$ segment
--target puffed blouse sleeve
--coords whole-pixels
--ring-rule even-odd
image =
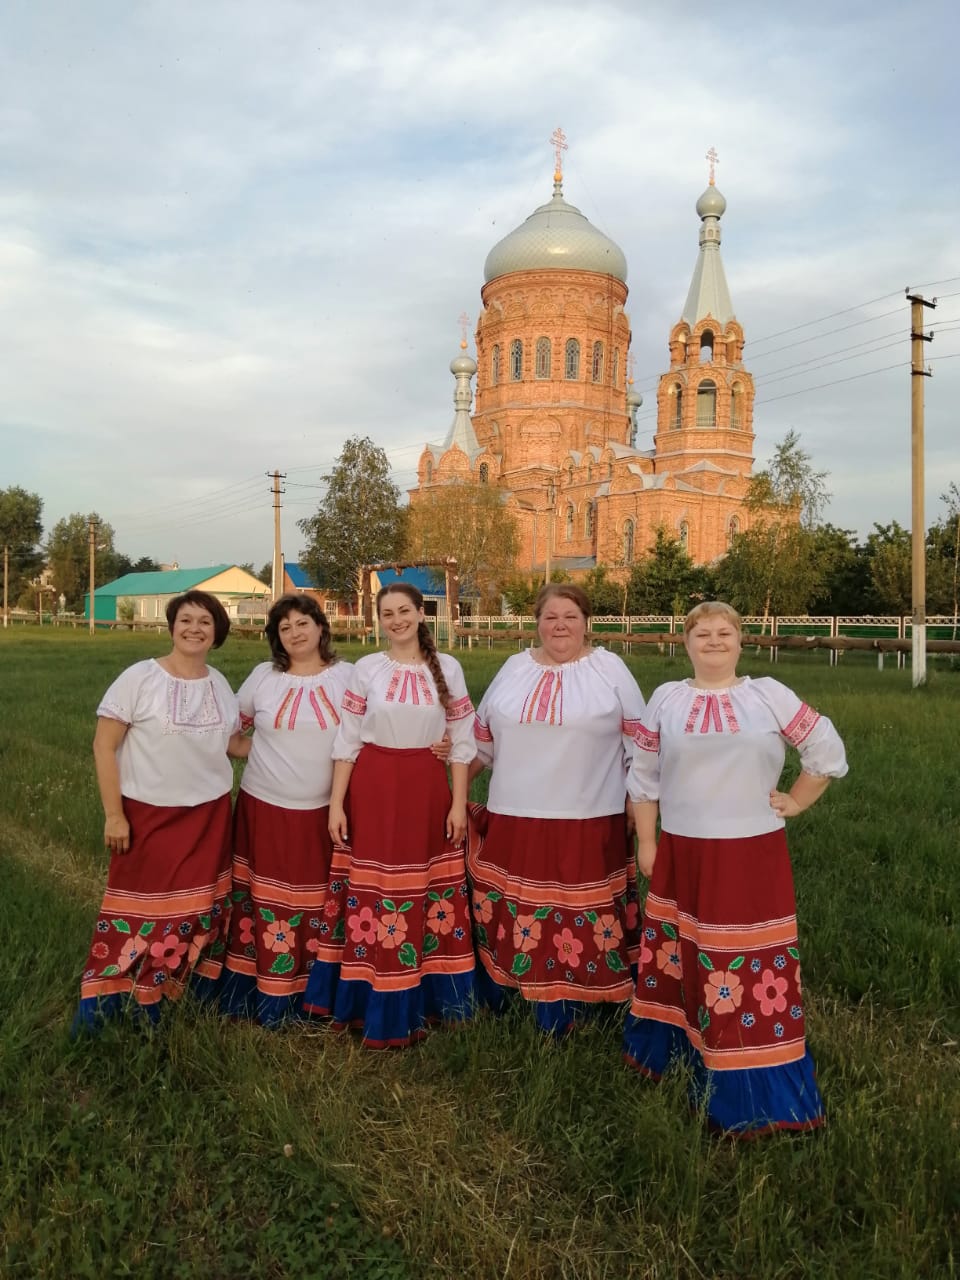
[[[645,708],[638,728],[634,736],[634,747],[631,765],[627,778],[627,793],[633,802],[658,802],[660,797],[660,725],[661,713],[670,685],[662,685],[655,690]]]
[[[462,667],[455,659],[448,655],[439,655],[450,698],[446,711],[446,728],[452,743],[449,759],[449,763],[470,764],[477,754],[477,745],[474,739],[474,708],[468,692]]]
[[[814,776],[840,778],[846,775],[848,769],[843,742],[831,721],[804,702],[789,688],[773,678],[759,678],[752,682],[753,689],[767,706],[777,721],[782,737],[799,752],[803,771]]]
[[[365,662],[362,658],[353,668],[342,699],[340,723],[332,749],[332,759],[337,760],[345,760],[354,764],[363,744],[362,733],[363,722],[367,707],[367,683]]]
[[[645,709],[642,693],[634,676],[620,657],[605,650],[599,650],[597,655],[601,664],[600,669],[604,678],[614,689],[621,707],[621,728],[625,771],[629,770],[635,752],[636,736],[642,726]]]
[[[239,707],[240,731],[245,732],[253,726],[254,722],[256,706],[256,694],[262,681],[271,669],[271,663],[263,663],[256,666],[241,686],[236,695]]]
[[[133,722],[138,698],[142,684],[149,670],[149,662],[138,662],[125,670],[119,675],[103,694],[96,713],[98,718],[112,719],[130,726]]]
[[[492,769],[494,757],[494,736],[490,727],[491,705],[499,686],[504,681],[509,660],[501,667],[488,687],[477,710],[473,726],[473,732],[476,749],[476,756],[485,768]]]

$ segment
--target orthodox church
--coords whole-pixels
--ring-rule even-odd
[[[652,547],[659,525],[683,544],[695,563],[710,562],[725,552],[733,535],[750,524],[744,503],[753,465],[753,379],[743,366],[744,333],[734,315],[720,253],[720,221],[727,203],[715,186],[712,149],[709,184],[695,206],[700,220],[699,251],[685,305],[669,334],[669,367],[658,380],[656,429],[651,450],[636,448],[636,416],[642,400],[628,375],[631,332],[627,312],[627,263],[622,250],[564,198],[560,160],[562,141],[555,136],[557,159],[552,198],[491,249],[486,259],[474,359],[464,351],[453,360],[455,416],[444,441],[424,447],[410,501],[416,503],[435,486],[459,483],[499,485],[506,510],[516,518],[522,546],[515,567],[522,573],[628,566]],[[476,407],[471,414],[473,375],[477,376]]]

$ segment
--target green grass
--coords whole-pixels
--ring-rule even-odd
[[[908,672],[809,654],[778,664],[747,654],[742,670],[777,674],[835,720],[847,743],[852,773],[789,829],[799,901],[809,1034],[830,1119],[823,1134],[738,1145],[709,1138],[687,1110],[681,1078],[652,1087],[621,1068],[619,1025],[593,1026],[558,1046],[540,1041],[521,1011],[434,1036],[414,1051],[377,1055],[321,1028],[273,1034],[182,1005],[153,1033],[112,1026],[97,1040],[70,1044],[67,1033],[106,867],[90,752],[95,704],[114,675],[136,658],[162,651],[162,637],[122,634],[89,636],[18,628],[0,635],[0,1014],[0,1276],[25,1277],[381,1278],[463,1277],[585,1280],[948,1277],[960,1271],[960,941],[958,937],[960,798],[955,769],[960,675],[945,664],[932,670],[928,689],[913,691]],[[636,650],[629,660],[647,694],[660,681],[686,674],[684,660]],[[235,685],[266,652],[258,642],[232,640],[215,659]],[[460,652],[476,700],[508,651]]]

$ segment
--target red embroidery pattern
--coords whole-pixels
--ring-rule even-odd
[[[474,736],[477,741],[488,742],[493,742],[493,736],[488,726],[477,716],[474,721]]]
[[[356,694],[349,689],[345,691],[343,700],[342,709],[355,715],[362,716],[366,713],[367,703],[366,699]]]
[[[562,725],[562,673],[558,671],[545,671],[538,680],[532,692],[525,701],[521,713],[521,723],[546,722]]]
[[[240,731],[245,732],[253,726],[254,722],[254,717],[241,713],[240,716]]]
[[[393,671],[384,700],[391,702],[395,700],[396,694],[398,688],[401,675],[401,669],[397,668]]]
[[[653,753],[658,753],[660,745],[660,737],[659,733],[649,730],[640,722],[639,726],[634,736],[634,741],[639,749]]]
[[[642,727],[642,722],[638,719],[631,719],[623,718],[621,725],[621,733],[630,739],[634,739],[636,734]]]
[[[433,692],[423,672],[402,671],[396,670],[391,678],[384,701],[402,703],[433,705],[434,701]],[[399,697],[396,695],[399,687]]]
[[[466,718],[474,714],[474,708],[468,695],[450,704],[446,710],[446,717],[447,721],[458,721]]]
[[[310,690],[310,700],[320,726],[325,729],[327,725],[323,712],[319,704],[318,699],[322,701],[325,706],[334,726],[339,726],[340,718],[336,709],[326,692],[321,685],[316,691]]]
[[[275,716],[274,725],[274,729],[280,729],[282,724],[283,717],[290,702],[293,697],[293,690],[291,687],[287,692]]]
[[[739,726],[729,694],[723,693],[718,696],[712,693],[708,694],[699,693],[693,700],[684,729],[685,733],[690,734],[696,731],[696,726],[702,710],[699,732],[705,734],[712,732],[724,732],[724,721],[728,732],[734,733],[739,732]]]
[[[783,736],[792,746],[797,747],[807,738],[820,718],[819,713],[807,704],[803,702],[798,712],[783,731]]]
[[[694,699],[683,731],[688,734],[693,732],[696,719],[705,702],[705,698],[703,694],[698,694]]]
[[[719,700],[721,709],[728,728],[729,732],[734,733],[739,732],[739,726],[731,699],[728,693],[721,693]]]
[[[288,730],[295,730],[296,721],[304,691],[302,687],[296,693],[290,713],[288,723]]]

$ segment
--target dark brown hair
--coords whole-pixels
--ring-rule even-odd
[[[433,636],[425,620],[421,620],[418,627],[418,642],[424,659],[434,679],[441,705],[446,709],[451,702],[451,695],[443,673]],[[418,610],[423,608],[424,600],[422,593],[411,583],[399,581],[381,588],[377,594],[376,601],[377,613],[379,618],[382,598],[390,593],[400,593],[406,596]]]
[[[331,645],[331,632],[327,617],[314,598],[305,594],[289,593],[278,598],[270,609],[265,626],[265,633],[270,647],[274,668],[280,671],[288,671],[290,664],[290,658],[283,645],[279,633],[280,623],[295,611],[312,619],[320,629],[319,653],[324,664],[331,664],[339,660]]]
[[[549,600],[556,597],[570,600],[577,606],[583,615],[585,620],[589,620],[592,613],[591,603],[585,591],[574,583],[555,583],[551,582],[544,585],[537,594],[533,610],[535,618],[539,620],[541,613]]]
[[[172,635],[178,613],[182,607],[189,605],[204,609],[211,615],[214,625],[214,635],[213,648],[219,648],[227,638],[230,628],[230,619],[220,601],[206,592],[198,590],[191,590],[172,598],[168,603],[165,611],[169,630]]]

